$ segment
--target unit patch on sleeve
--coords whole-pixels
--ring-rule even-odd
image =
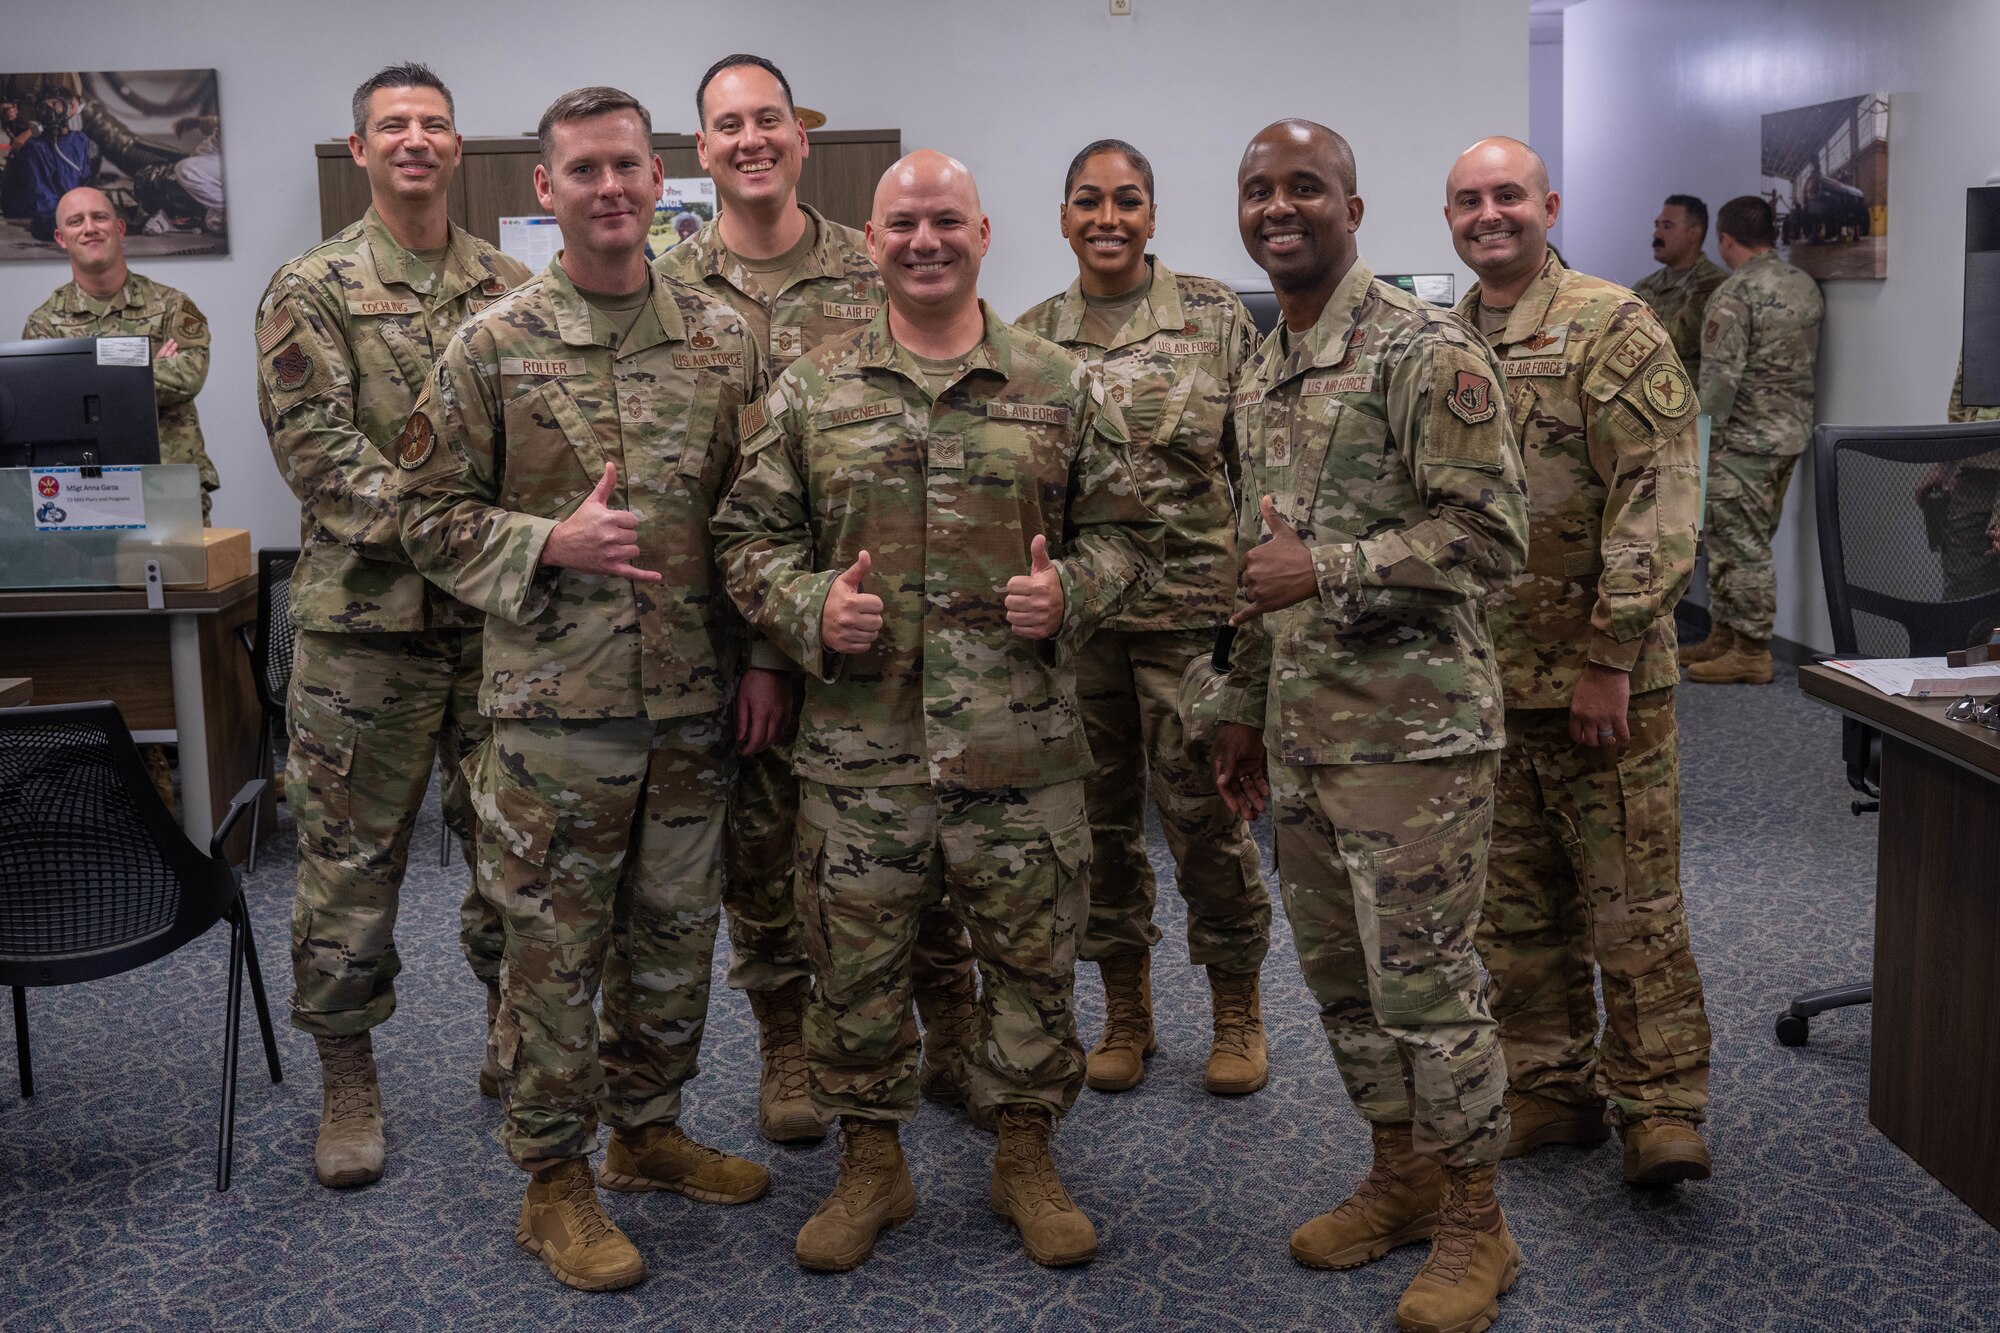
[[[1643,388],[1644,396],[1649,405],[1667,417],[1678,417],[1687,412],[1694,399],[1692,387],[1684,371],[1672,364],[1663,362],[1653,366],[1645,372]]]
[[[1497,412],[1497,403],[1492,392],[1492,381],[1487,377],[1472,371],[1458,370],[1447,398],[1447,406],[1452,413],[1468,425],[1480,424],[1493,418]]]
[[[430,417],[422,411],[415,411],[405,424],[396,441],[397,462],[405,470],[414,470],[422,466],[430,457],[435,447],[436,437]]]
[[[289,392],[305,385],[311,377],[313,370],[312,358],[295,338],[271,359],[275,386],[282,391]]]

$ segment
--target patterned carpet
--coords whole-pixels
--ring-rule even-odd
[[[438,870],[435,815],[423,821],[403,926],[402,1010],[378,1035],[389,1119],[390,1174],[375,1188],[337,1195],[314,1184],[309,1162],[319,1096],[310,1042],[281,1028],[286,1082],[265,1081],[247,1025],[233,1190],[211,1191],[226,941],[220,932],[140,974],[30,996],[39,1092],[19,1098],[11,1039],[0,1045],[0,1329],[468,1329],[534,1327],[765,1329],[1384,1328],[1422,1247],[1348,1274],[1298,1268],[1284,1247],[1293,1225],[1337,1201],[1366,1164],[1366,1137],[1341,1092],[1289,943],[1282,935],[1265,972],[1275,1074],[1266,1092],[1229,1103],[1202,1094],[1206,988],[1186,965],[1177,900],[1166,893],[1157,991],[1163,1042],[1143,1088],[1114,1098],[1086,1091],[1057,1142],[1065,1178],[1103,1237],[1095,1265],[1056,1273],[1035,1267],[984,1202],[992,1140],[930,1106],[906,1137],[922,1207],[857,1273],[822,1278],[793,1266],[792,1237],[834,1179],[835,1147],[777,1150],[754,1136],[754,1029],[742,997],[718,986],[703,1075],[691,1088],[686,1123],[695,1135],[770,1164],[777,1179],[763,1201],[728,1210],[665,1195],[607,1195],[608,1207],[653,1265],[646,1285],[597,1297],[556,1286],[510,1237],[523,1181],[496,1146],[497,1107],[475,1092],[483,1009],[453,943],[462,870]],[[1685,878],[1715,1033],[1714,1181],[1644,1194],[1620,1183],[1616,1146],[1548,1151],[1504,1169],[1500,1191],[1528,1261],[1497,1326],[1509,1330],[1782,1330],[1993,1329],[2000,1314],[2000,1237],[1867,1124],[1868,1013],[1855,1009],[1817,1019],[1808,1048],[1779,1048],[1770,1022],[1794,991],[1868,974],[1874,823],[1849,816],[1834,715],[1799,695],[1788,672],[1772,687],[1684,689]],[[292,867],[281,836],[248,886],[273,997],[287,992],[284,939]],[[1094,969],[1083,970],[1085,1029],[1094,1035],[1100,1010]]]

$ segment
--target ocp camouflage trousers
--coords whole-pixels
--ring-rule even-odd
[[[1422,761],[1297,768],[1271,764],[1278,880],[1306,982],[1316,1000],[1347,1092],[1364,1118],[1375,1123],[1414,1121],[1417,1150],[1451,1167],[1496,1163],[1507,1137],[1506,1076],[1475,939],[1484,887],[1496,754],[1486,753]]]
[[[1995,552],[1990,529],[2000,522],[2000,471],[1990,467],[1974,468],[1962,464],[1956,469],[1944,515],[1941,556],[1945,598],[1957,600],[1976,597],[2000,590],[2000,553]]]
[[[503,1003],[495,1029],[505,1108],[502,1141],[515,1163],[530,1171],[593,1150],[598,1120],[626,1129],[678,1119],[683,1082],[693,1077],[705,1024],[721,885],[721,843],[734,762],[724,716],[710,714],[658,722],[645,719],[550,721],[495,720],[493,736],[474,761],[473,794],[479,817],[479,886],[506,921]],[[593,1007],[602,989],[602,1017]]]
[[[1091,961],[1156,945],[1161,934],[1153,922],[1158,886],[1146,848],[1145,813],[1149,789],[1177,870],[1177,886],[1186,904],[1189,963],[1239,973],[1259,971],[1269,946],[1271,901],[1262,873],[1261,856],[1245,822],[1233,816],[1216,793],[1210,766],[1191,761],[1184,751],[1176,696],[1188,663],[1212,650],[1213,629],[1150,632],[1098,631],[1075,656],[1079,704],[1096,767],[1084,787],[1093,843],[1089,916],[1080,954]]]
[[[1767,640],[1772,636],[1776,609],[1776,593],[1771,544],[1781,517],[1784,498],[1798,456],[1776,456],[1717,449],[1711,453],[1704,545],[1707,555],[1707,582],[1712,620],[1752,639]]]
[[[1084,1071],[1073,1006],[1073,974],[1079,933],[1086,912],[1090,838],[1079,780],[1036,788],[984,791],[936,790],[927,785],[849,787],[803,782],[797,855],[799,903],[818,985],[805,1013],[804,1039],[814,1101],[830,1114],[905,1121],[917,1112],[919,1047],[912,1009],[911,961],[926,910],[945,901],[970,938],[980,977],[985,1039],[973,1046],[968,1063],[969,1098],[975,1111],[1010,1103],[1036,1104],[1060,1116],[1074,1103]]]
[[[724,903],[732,949],[727,984],[735,990],[773,989],[811,975],[811,962],[798,922],[794,881],[794,859],[800,784],[784,751],[775,748],[741,760],[731,801],[725,849]],[[949,995],[972,983],[973,963],[970,945],[946,906],[927,907],[912,965],[916,993]]]
[[[462,765],[490,728],[476,709],[482,675],[479,628],[393,633],[298,633],[288,701],[289,750],[285,782],[286,800],[295,821],[300,852],[292,924],[292,1024],[313,1035],[354,1035],[386,1021],[395,1010],[394,980],[402,968],[393,938],[411,837],[435,761],[441,761],[442,803],[447,824],[471,865],[471,813]],[[490,981],[499,975],[502,934],[498,915],[469,887],[460,907],[460,945],[478,979]]]
[[[1494,981],[1494,1001],[1511,1087],[1586,1103],[1608,1095],[1624,1121],[1663,1113],[1701,1121],[1708,1101],[1710,1034],[1699,974],[1691,950],[1679,878],[1680,816],[1677,735],[1672,688],[1634,696],[1628,714],[1632,740],[1614,755],[1578,747],[1569,737],[1567,709],[1508,710],[1508,746],[1501,760],[1480,950]],[[1600,973],[1606,1014],[1600,1047],[1595,988]]]

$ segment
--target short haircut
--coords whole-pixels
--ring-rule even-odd
[[[1746,195],[1734,198],[1722,205],[1717,214],[1717,232],[1747,247],[1769,247],[1777,244],[1773,208],[1769,201],[1757,195]]]
[[[1330,139],[1336,162],[1337,179],[1341,182],[1344,193],[1351,198],[1357,193],[1358,184],[1355,159],[1349,142],[1341,135],[1325,125],[1302,118],[1290,118],[1279,123],[1294,126],[1325,135]]]
[[[388,65],[355,88],[351,105],[355,136],[366,136],[368,102],[373,93],[380,90],[419,87],[435,89],[442,95],[455,122],[455,103],[449,89],[429,67],[419,62],[412,61]]]
[[[782,71],[769,59],[752,54],[736,53],[724,57],[711,65],[699,82],[696,94],[698,128],[706,128],[704,100],[707,87],[716,77],[727,69],[746,66],[759,68],[773,76],[780,86],[788,109],[795,109],[791,86]]]
[[[1088,144],[1074,157],[1067,170],[1064,188],[1065,199],[1074,188],[1078,178],[1090,159],[1099,154],[1115,152],[1125,157],[1141,178],[1145,195],[1150,202],[1155,198],[1155,178],[1152,166],[1147,157],[1129,142],[1114,138],[1104,138]]]
[[[627,110],[637,113],[650,143],[652,120],[646,108],[630,94],[609,86],[586,86],[563,94],[550,104],[538,123],[539,153],[544,167],[551,163],[553,147],[553,130],[556,125]]]
[[[1677,206],[1682,208],[1687,219],[1706,233],[1709,227],[1709,211],[1704,201],[1698,197],[1687,194],[1671,194],[1664,201],[1665,206]]]

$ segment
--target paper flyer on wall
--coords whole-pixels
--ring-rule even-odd
[[[519,261],[533,273],[538,273],[545,269],[561,247],[561,232],[553,215],[499,217],[499,242],[501,250]]]
[[[717,215],[718,205],[713,182],[707,177],[694,178],[667,178],[661,202],[656,207],[647,247],[649,257],[655,258],[692,236]]]

